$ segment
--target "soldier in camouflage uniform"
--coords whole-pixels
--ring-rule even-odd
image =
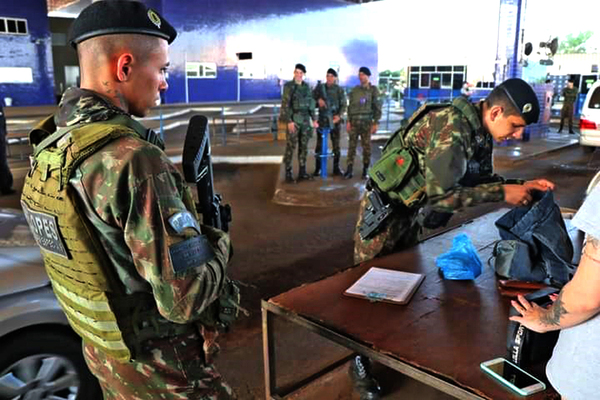
[[[387,143],[381,158],[392,157],[389,164],[376,163],[369,172],[368,190],[361,202],[360,213],[354,236],[355,245],[354,258],[356,263],[399,251],[416,244],[421,227],[435,228],[445,225],[455,211],[488,202],[505,202],[512,205],[524,205],[531,201],[531,191],[554,189],[553,183],[543,179],[526,182],[519,180],[506,180],[494,174],[492,153],[493,141],[499,142],[511,138],[520,138],[526,124],[537,122],[539,114],[539,105],[535,93],[527,83],[519,79],[511,79],[496,87],[486,100],[476,104],[470,103],[467,98],[460,96],[448,105],[425,105],[412,116],[405,128],[401,128]],[[405,159],[395,155],[395,149],[408,149],[416,161],[416,173],[423,177],[424,188],[415,187],[414,192],[421,199],[411,208],[396,197],[399,187],[384,193],[375,182],[388,182],[395,177],[379,167],[383,165],[402,166]],[[354,360],[350,372],[363,399],[378,399],[379,386],[370,374],[368,359],[359,356]],[[375,193],[392,208],[391,214],[380,223],[377,230],[363,239],[360,232],[366,217],[373,211],[369,197]],[[405,180],[412,181],[408,175]]]
[[[565,120],[569,120],[568,121],[569,134],[575,134],[572,127],[573,121],[574,106],[577,99],[578,93],[578,89],[574,87],[574,83],[573,79],[569,79],[567,83],[567,87],[563,89],[562,93],[563,99],[564,97],[563,104],[561,111],[561,115],[560,126],[558,131],[559,133],[562,131]]]
[[[341,152],[340,145],[340,129],[342,122],[342,117],[346,110],[346,95],[344,91],[336,82],[338,74],[334,69],[330,68],[327,72],[326,79],[326,84],[318,84],[313,91],[313,96],[318,103],[319,111],[319,117],[318,122],[320,128],[330,128],[330,132],[333,154],[333,175],[341,176],[342,172],[339,166]],[[319,131],[317,134],[317,142],[315,150],[315,160],[316,166],[313,176],[319,176],[321,169],[320,154],[322,150],[322,136]]]
[[[360,85],[353,88],[349,95],[348,119],[347,128],[349,136],[349,145],[347,157],[347,168],[344,177],[349,180],[353,175],[353,165],[359,136],[360,136],[363,155],[363,167],[362,178],[366,179],[371,157],[371,135],[377,131],[378,126],[378,122],[382,115],[381,104],[377,87],[372,85],[369,81],[371,74],[370,70],[366,67],[359,68],[359,75]]]
[[[168,45],[175,39],[176,31],[161,16],[141,3],[126,1],[98,1],[87,7],[73,23],[71,43],[77,49],[82,73],[81,88],[70,88],[65,92],[56,114],[44,120],[30,135],[34,150],[32,170],[26,179],[22,200],[24,210],[40,247],[54,291],[73,328],[84,340],[84,356],[91,371],[98,378],[106,400],[232,399],[236,396],[214,367],[212,359],[217,349],[216,310],[228,285],[226,269],[232,251],[227,233],[199,223],[192,195],[183,178],[164,152],[164,144],[158,136],[131,118],[145,116],[167,86],[165,75],[168,65]]]
[[[308,143],[312,135],[313,131],[318,125],[316,121],[315,108],[315,102],[312,96],[311,89],[307,83],[303,81],[306,70],[304,64],[296,64],[294,71],[294,79],[284,85],[280,115],[280,121],[286,123],[288,128],[287,132],[285,153],[284,157],[285,171],[285,179],[288,184],[294,182],[292,171],[293,152],[298,144],[298,160],[299,166],[298,181],[312,179],[312,178],[306,171],[306,161],[308,149]]]

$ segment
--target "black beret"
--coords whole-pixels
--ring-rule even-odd
[[[361,72],[368,76],[371,76],[371,72],[369,68],[364,66],[359,68],[359,73],[361,73]]]
[[[69,37],[69,43],[74,47],[83,41],[94,37],[113,34],[142,34],[160,37],[167,40],[170,45],[177,36],[176,30],[163,18],[155,10],[147,8],[144,4],[136,1],[114,0],[96,1],[84,9],[72,24]]]
[[[336,77],[338,76],[337,72],[332,68],[330,68],[327,70],[327,74],[330,74]]]
[[[299,63],[295,65],[295,69],[301,70],[304,73],[306,73],[306,68],[303,64]]]
[[[523,80],[518,78],[513,78],[505,81],[497,87],[501,90],[503,90],[509,99],[519,112],[527,124],[530,124],[538,122],[540,111],[539,101],[535,92],[529,84]]]

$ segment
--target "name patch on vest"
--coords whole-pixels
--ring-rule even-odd
[[[68,259],[69,258],[67,253],[65,244],[59,230],[58,222],[56,216],[40,212],[33,211],[28,208],[24,202],[22,202],[22,206],[24,213],[34,237],[39,246],[44,250]]]
[[[172,265],[175,273],[179,273],[184,272],[190,269],[198,267],[212,260],[215,256],[214,252],[205,235],[199,235],[175,244],[169,247]]]

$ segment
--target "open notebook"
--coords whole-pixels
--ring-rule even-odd
[[[405,304],[409,302],[412,296],[423,280],[425,276],[421,274],[371,267],[366,273],[349,288],[343,293],[348,296],[362,298],[373,301],[379,301],[388,302],[396,304]]]

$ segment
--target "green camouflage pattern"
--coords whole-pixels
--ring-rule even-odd
[[[202,324],[203,314],[219,296],[226,276],[226,267],[232,252],[228,234],[201,224],[202,233],[206,235],[216,256],[204,264],[177,271],[171,260],[169,247],[198,234],[194,229],[188,228],[179,233],[170,226],[168,219],[179,212],[189,212],[196,217],[192,195],[180,173],[160,148],[147,142],[138,136],[132,135],[113,140],[83,161],[69,181],[79,196],[81,203],[95,213],[89,221],[126,293],[149,293],[155,301],[147,306],[156,308],[159,323],[193,324],[202,333],[206,330]],[[109,383],[103,386],[106,398],[131,399],[161,398],[168,399],[212,399],[213,393],[221,393],[221,380],[215,378],[214,367],[203,360],[213,350],[196,346],[194,351],[180,351],[191,343],[189,337],[178,336],[149,342],[136,352],[134,362],[120,363],[88,345],[87,359],[91,369],[99,379]],[[59,126],[70,126],[106,120],[117,114],[125,114],[94,92],[78,89],[69,89],[61,101],[55,120]],[[144,395],[139,397],[132,393],[146,393],[150,387],[162,390],[161,396]],[[199,366],[189,370],[182,369],[182,356],[190,358],[190,363]],[[218,387],[207,389],[198,382],[215,383]],[[187,381],[187,391],[179,392],[183,380]],[[123,386],[128,386],[127,392],[120,392]]]
[[[347,101],[345,91],[337,84],[328,85],[325,83],[319,83],[313,91],[313,96],[316,102],[317,101],[322,98],[326,103],[327,107],[319,107],[319,116],[318,120],[320,128],[329,126],[329,122],[327,117],[330,111],[332,117],[337,116],[342,117],[346,111],[347,107]],[[324,96],[322,87],[325,86],[326,96]]]
[[[203,339],[198,335],[190,334],[183,336],[150,340],[145,343],[141,352],[143,356],[127,364],[119,363],[94,347],[88,344],[84,345],[84,358],[91,371],[98,379],[104,395],[104,400],[213,400],[236,399],[235,394],[223,379],[212,363],[208,363],[201,355],[203,351]]]
[[[349,95],[348,118],[352,124],[358,120],[368,120],[374,123],[378,123],[382,115],[382,107],[378,89],[377,87],[369,83],[367,86],[358,85],[353,88]]]
[[[303,120],[307,114],[313,121],[315,118],[315,110],[316,106],[312,94],[310,86],[305,82],[298,84],[293,80],[288,82],[284,85],[279,120],[287,124],[292,121],[296,122],[296,119]]]
[[[563,105],[568,104],[572,106],[576,102],[578,94],[578,89],[574,87],[572,88],[565,87],[562,92],[562,97],[563,95],[564,99]]]
[[[405,136],[405,140],[418,156],[419,167],[426,177],[426,202],[422,205],[438,212],[454,212],[461,209],[489,202],[500,202],[504,200],[504,191],[502,185],[502,178],[494,175],[480,176],[480,182],[488,182],[468,187],[460,183],[468,173],[473,161],[478,161],[482,164],[490,163],[493,143],[487,138],[491,135],[483,129],[481,122],[481,104],[473,105],[462,97],[455,100],[452,106],[432,110],[412,126]],[[412,236],[403,238],[404,232],[413,232],[415,213],[407,212],[410,218],[406,217],[407,211],[401,211],[398,216],[394,213],[375,236],[365,241],[361,241],[356,227],[354,257],[356,262],[366,261],[382,254],[381,251],[398,251],[413,243]],[[362,200],[358,222],[361,222],[368,202]],[[399,228],[395,224],[409,224],[409,227]],[[493,171],[483,168],[490,175]]]
[[[357,120],[351,121],[351,128],[348,133],[349,137],[349,141],[347,157],[347,165],[353,164],[358,144],[359,138],[362,146],[363,164],[368,166],[370,164],[371,154],[371,131],[373,124],[369,119],[359,119]]]
[[[284,164],[287,170],[292,168],[293,155],[297,145],[298,147],[298,162],[300,167],[306,167],[306,162],[308,150],[308,143],[312,136],[314,129],[312,124],[312,120],[308,115],[302,120],[295,119],[301,122],[295,122],[296,127],[296,131],[293,133],[288,130],[286,136],[286,146],[284,156]]]
[[[298,162],[300,167],[305,167],[308,150],[308,143],[312,136],[313,132],[313,127],[312,123],[315,119],[315,102],[309,85],[305,81],[298,85],[293,80],[284,84],[280,115],[280,121],[286,123],[294,122],[297,130],[293,133],[288,130],[286,137],[286,147],[284,155],[284,164],[287,170],[292,168],[293,155],[298,145]]]

